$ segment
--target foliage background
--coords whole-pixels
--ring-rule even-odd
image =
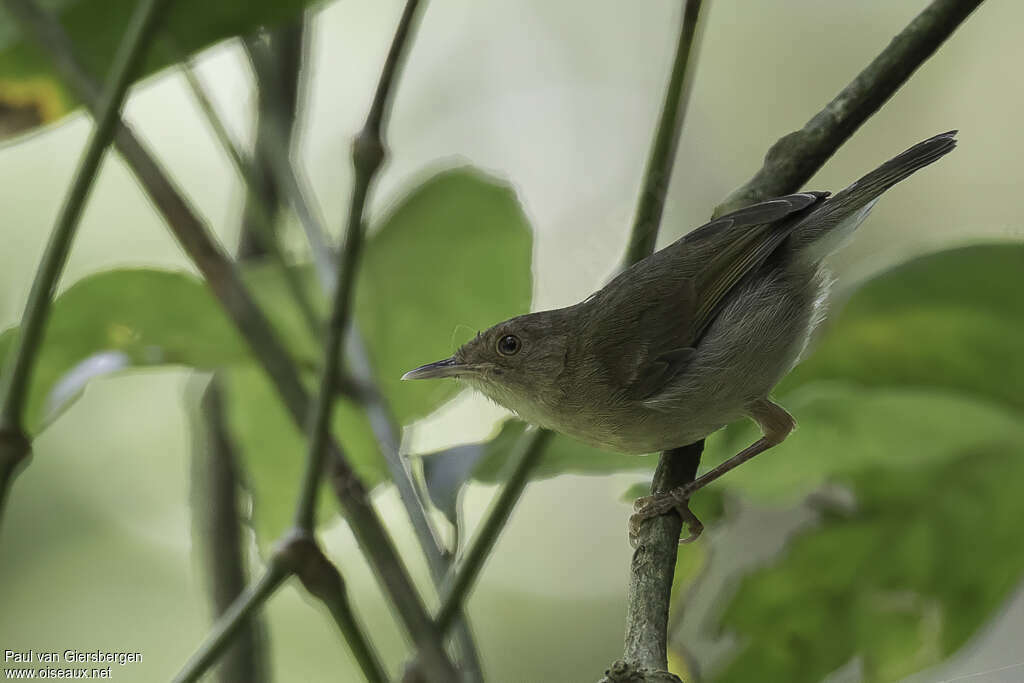
[[[534,309],[569,304],[588,294],[609,274],[620,256],[672,48],[676,3],[477,3],[436,0],[429,4],[395,103],[389,138],[394,155],[373,197],[372,216],[379,217],[429,172],[469,162],[511,182],[534,229]],[[126,681],[169,677],[197,643],[207,624],[205,597],[191,551],[188,490],[187,370],[134,371],[96,384],[35,443],[35,457],[12,491],[0,558],[0,648],[141,650],[146,661],[123,672]],[[962,144],[953,156],[896,189],[835,260],[841,297],[854,283],[921,252],[979,241],[1020,241],[1024,226],[1015,192],[1024,178],[1019,131],[1024,95],[1008,86],[1024,53],[1016,34],[1024,8],[1013,3],[985,4],[808,185],[835,190],[873,165],[929,134],[958,127]],[[768,143],[802,123],[858,71],[923,6],[921,2],[761,3],[715,0],[710,11],[661,244],[704,221],[714,205],[757,167]],[[628,559],[622,491],[642,477],[635,473],[598,477],[566,475],[534,484],[528,490],[468,606],[493,680],[593,680],[620,651]],[[893,525],[892,542],[874,551],[883,568],[897,547],[922,575],[953,576],[961,558],[1003,558],[1021,553],[1012,536],[992,543],[945,544],[957,522],[983,502],[958,492],[973,477],[1011,484],[1022,480],[1010,450],[955,452],[940,464],[894,476],[886,463],[959,444],[972,448],[986,434],[998,445],[1021,435],[1017,376],[968,365],[964,381],[976,381],[971,396],[920,387],[880,394],[843,384],[806,387],[811,407],[801,413],[801,393],[788,402],[824,460],[838,448],[829,436],[890,447],[848,451],[880,454],[869,471],[855,461],[851,476],[892,482],[896,501],[929,480],[947,494],[936,510],[880,508],[879,523]],[[330,224],[339,227],[352,178],[346,149],[366,107],[400,4],[359,1],[327,5],[317,19],[300,155]],[[837,595],[849,594],[841,570],[862,546],[848,540],[857,525],[837,520],[825,537],[798,540],[777,569],[739,587],[747,611],[726,617],[755,635],[782,623],[779,614],[806,618],[802,633],[874,649],[864,630],[898,651],[844,667],[839,676],[893,679],[907,671],[885,668],[908,651],[931,644],[916,621],[880,620],[860,605],[791,609],[812,594],[807,576],[820,576]],[[78,115],[0,150],[0,325],[17,321],[40,252],[89,126]],[[235,243],[243,189],[197,112],[179,75],[164,72],[137,89],[127,111],[225,242]],[[63,286],[91,273],[122,265],[191,269],[117,157],[110,157],[92,196]],[[769,560],[785,534],[811,519],[789,482],[782,450],[736,475],[755,502],[729,501],[730,522],[708,538],[715,545],[713,573]],[[280,680],[320,680],[354,668],[325,616],[290,586],[269,604],[273,664]],[[937,680],[1018,663],[1024,602],[1019,589],[984,600],[978,595],[939,613],[944,633],[956,633],[957,618],[987,624],[964,650],[921,680]],[[323,536],[328,550],[341,563],[361,615],[393,666],[405,649],[346,530],[335,524]],[[411,434],[410,449],[423,452],[486,437],[502,413],[476,396],[461,396]],[[239,131],[248,131],[252,87],[237,46],[229,42],[205,54],[202,73],[215,83],[218,104]],[[732,680],[750,680],[728,663],[735,640],[701,623],[714,582],[702,584],[675,641]],[[947,359],[978,353],[947,327],[924,326],[910,350]],[[382,488],[376,498],[422,586],[429,582],[394,494]],[[981,306],[968,300],[988,280],[984,264],[979,277],[962,280],[967,303],[945,319],[960,321]],[[470,524],[479,517],[493,489],[473,484],[464,501]],[[1007,322],[1022,319],[1011,295],[998,300]],[[1020,582],[1020,564],[1009,560],[999,585]],[[1013,292],[1014,280],[992,269],[993,289]],[[859,383],[886,372],[869,361],[855,374]],[[919,614],[889,595],[888,613]],[[945,657],[941,643],[920,657],[924,665]],[[431,268],[410,262],[407,277],[431,277]],[[841,431],[831,430],[836,414],[853,414]],[[1020,519],[1012,507],[999,508],[1000,522]],[[448,306],[441,300],[430,313],[445,322]],[[992,565],[984,562],[967,573],[984,577]],[[413,350],[421,339],[395,340]],[[764,643],[778,653],[793,644]],[[987,518],[966,517],[981,529]]]

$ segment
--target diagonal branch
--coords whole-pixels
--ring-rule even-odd
[[[327,292],[333,291],[335,284],[335,255],[319,208],[311,197],[311,191],[297,165],[292,163],[291,135],[294,119],[285,103],[293,98],[295,82],[290,83],[275,60],[272,47],[258,37],[244,40],[244,46],[261,93],[266,93],[266,121],[262,121],[259,131],[263,144],[261,149],[269,176],[282,191],[299,222],[311,247],[313,263]]]
[[[179,190],[130,128],[122,120],[115,140],[120,151],[185,251],[195,264],[271,379],[293,419],[302,426],[305,422],[310,403],[294,363],[276,336],[268,320],[242,282],[235,267]],[[326,445],[333,470],[333,480],[348,521],[376,576],[395,607],[398,616],[418,648],[427,652],[432,660],[443,661],[447,659],[429,616],[386,530],[369,500],[368,493],[335,441]],[[5,0],[11,13],[52,57],[59,72],[81,100],[91,109],[99,106],[99,91],[95,82],[81,64],[70,41],[59,24],[31,0]]]
[[[442,602],[436,620],[437,626],[443,631],[450,627],[468,595],[486,559],[495,545],[498,536],[506,524],[528,481],[529,475],[539,462],[553,434],[549,429],[538,429],[524,436],[520,446],[521,450],[512,473],[491,505],[479,530],[467,550],[464,558],[455,571],[451,572],[442,591]]]
[[[271,257],[280,270],[285,283],[306,325],[316,337],[320,332],[320,322],[305,286],[296,270],[289,267],[286,256],[276,235],[274,226],[275,208],[267,195],[268,191],[267,183],[261,182],[255,162],[244,154],[229,132],[199,76],[191,59],[187,59],[182,63],[181,70],[195,99],[216,137],[232,162],[248,190],[243,222],[246,227],[242,232],[240,252],[251,253],[256,249],[263,251]],[[260,136],[264,125],[258,124],[256,148],[261,146]],[[266,115],[261,109],[257,117],[261,118]]]
[[[189,658],[182,670],[173,680],[176,683],[185,683],[198,680],[202,673],[206,671],[226,649],[243,626],[248,623],[252,616],[287,579],[290,573],[275,553],[261,577],[246,589],[216,621],[211,632],[200,648]]]
[[[24,416],[34,364],[40,350],[53,296],[67,260],[80,218],[104,156],[117,128],[121,107],[153,36],[158,28],[161,15],[168,5],[168,0],[142,0],[133,14],[125,36],[114,59],[107,91],[102,96],[98,93],[94,127],[75,173],[74,179],[62,206],[33,282],[13,351],[0,379],[0,506],[0,514],[12,476],[29,454],[30,446],[24,423]]]
[[[748,182],[734,191],[714,210],[715,217],[758,201],[797,191],[867,119],[871,117],[948,38],[984,0],[934,0],[907,25],[873,61],[830,102],[800,129],[781,138],[769,149],[763,165]]]
[[[365,237],[364,207],[370,188],[385,157],[385,149],[381,129],[393,83],[418,6],[418,0],[410,0],[405,7],[390,49],[367,121],[353,143],[352,160],[355,171],[355,179],[346,227],[345,240],[333,270],[337,275],[324,348],[324,366],[320,382],[320,389],[314,405],[309,425],[309,451],[303,487],[295,517],[295,526],[305,530],[312,530],[317,491],[329,434],[330,415],[334,403],[341,359],[342,343],[350,324],[358,265]]]

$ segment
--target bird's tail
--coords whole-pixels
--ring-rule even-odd
[[[932,163],[956,147],[956,130],[934,136],[915,145],[888,161],[820,204],[818,208],[811,212],[791,233],[791,243],[796,251],[815,261],[819,260],[839,247],[865,218],[881,194],[918,170]]]

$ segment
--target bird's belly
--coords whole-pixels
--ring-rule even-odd
[[[694,443],[733,421],[744,416],[744,406],[740,403],[729,405],[711,403],[679,405],[677,410],[652,410],[638,403],[628,406],[621,405],[610,411],[584,409],[567,416],[522,416],[527,420],[566,434],[578,440],[601,449],[626,454],[646,454],[670,449]]]

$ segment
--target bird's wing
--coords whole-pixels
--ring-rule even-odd
[[[623,272],[590,300],[594,312],[586,334],[609,379],[628,399],[641,400],[657,393],[688,364],[703,333],[718,313],[727,295],[743,277],[763,263],[788,235],[796,221],[790,219],[822,199],[827,193],[798,193],[756,204],[718,218],[696,229],[677,242]]]

